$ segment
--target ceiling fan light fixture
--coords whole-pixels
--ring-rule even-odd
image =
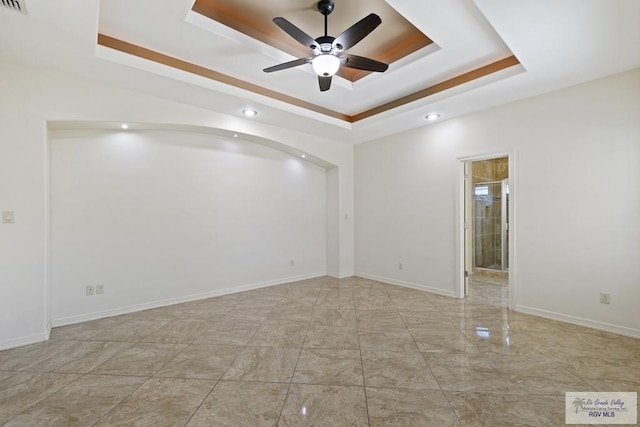
[[[338,70],[340,66],[340,59],[332,54],[321,54],[312,59],[312,66],[315,73],[319,76],[323,77],[327,77],[335,75]]]

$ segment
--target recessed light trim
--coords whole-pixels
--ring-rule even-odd
[[[245,116],[250,117],[254,117],[258,115],[258,113],[256,110],[250,109],[246,109],[242,110],[242,112]]]
[[[426,119],[431,121],[436,120],[440,117],[440,114],[436,113],[430,113],[426,115]]]

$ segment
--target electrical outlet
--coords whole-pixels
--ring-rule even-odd
[[[102,284],[97,284],[96,287],[96,294],[104,294],[104,285]]]
[[[610,300],[611,294],[606,292],[601,292],[600,295],[600,303],[603,304],[610,304]]]
[[[96,289],[94,285],[87,285],[86,288],[86,294],[87,296],[91,296],[96,294]]]
[[[401,261],[398,265],[399,270],[403,270],[404,266],[404,265]]]
[[[3,223],[13,224],[15,221],[15,216],[13,211],[3,211],[3,216],[2,214],[3,219]]]

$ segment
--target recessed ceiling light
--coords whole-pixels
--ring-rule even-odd
[[[243,114],[248,117],[253,117],[257,115],[258,114],[257,111],[256,111],[252,109],[246,109],[242,111]]]
[[[435,120],[439,118],[440,116],[440,114],[435,113],[431,113],[426,116],[427,121],[428,120]]]
[[[238,134],[233,134],[233,137],[236,138],[238,137]]]
[[[304,154],[301,155],[302,158],[306,158],[306,155]]]
[[[127,129],[129,128],[128,124],[121,124],[121,129]]]

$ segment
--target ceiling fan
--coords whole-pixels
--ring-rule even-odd
[[[328,15],[334,10],[334,3],[330,0],[320,0],[317,5],[318,10],[324,17],[324,35],[314,39],[283,17],[275,17],[272,21],[293,38],[305,46],[311,49],[312,56],[298,59],[263,69],[267,73],[286,69],[310,63],[318,76],[320,91],[328,91],[331,85],[332,77],[339,69],[341,65],[351,68],[369,71],[384,72],[389,68],[387,64],[365,57],[342,53],[359,42],[376,28],[382,22],[379,16],[372,13],[347,29],[337,37],[332,37],[327,34]]]

